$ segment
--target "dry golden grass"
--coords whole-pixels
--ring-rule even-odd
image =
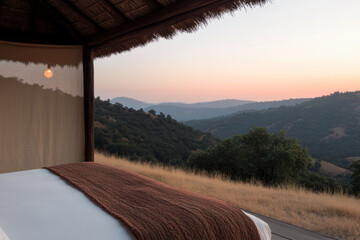
[[[318,194],[301,189],[288,187],[274,188],[270,188],[255,184],[234,182],[222,179],[221,176],[210,178],[204,175],[197,175],[173,168],[165,168],[142,163],[132,162],[126,160],[100,154],[96,152],[95,157],[96,162],[138,173],[175,187],[220,199],[242,208],[308,229],[330,236],[342,239],[360,239],[360,200],[339,193],[334,195],[326,193],[322,193]]]
[[[328,162],[324,161],[322,161],[320,162],[321,166],[319,170],[322,173],[326,175],[335,176],[341,174],[345,174],[349,171],[345,169],[337,166]]]

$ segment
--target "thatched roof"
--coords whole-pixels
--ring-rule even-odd
[[[34,43],[51,44],[87,45],[94,50],[95,57],[102,57],[128,50],[137,46],[145,44],[160,37],[171,38],[178,31],[193,32],[200,24],[205,24],[207,19],[217,17],[226,12],[265,3],[269,0],[0,0],[0,40]]]

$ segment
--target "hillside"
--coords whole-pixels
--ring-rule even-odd
[[[220,100],[204,102],[191,103],[171,102],[165,102],[156,104],[140,101],[132,98],[124,97],[117,97],[110,100],[111,103],[119,103],[126,107],[131,108],[135,108],[133,109],[138,110],[141,108],[145,109],[146,108],[150,108],[147,110],[151,110],[151,107],[163,106],[167,106],[185,108],[224,108],[233,107],[245,104],[252,103],[254,102],[252,101],[245,100],[229,99]]]
[[[226,108],[233,107],[250,103],[255,102],[253,101],[244,100],[230,99],[225,99],[223,100],[219,100],[206,102],[190,103],[178,103],[168,102],[157,104],[157,106],[162,106],[162,105],[178,107],[193,108]]]
[[[132,109],[138,110],[142,108],[144,109],[145,108],[153,105],[154,104],[144,102],[134,99],[126,97],[118,97],[110,100],[111,103],[116,104],[114,103],[119,103],[129,108],[134,108]]]
[[[157,115],[139,110],[130,109],[118,104],[112,104],[108,101],[103,101],[98,98],[95,101],[95,145],[96,149],[121,156],[125,156],[131,159],[136,160],[173,164],[174,165],[183,165],[191,152],[200,149],[205,149],[210,146],[218,141],[209,134],[196,131],[189,127],[177,122],[170,117],[162,114]]]
[[[206,120],[190,121],[186,123],[187,125],[203,131],[209,132],[215,136],[221,138],[226,138],[236,134],[241,134],[245,133],[254,126],[260,127],[264,126],[268,128],[270,132],[284,130],[288,136],[296,138],[300,140],[303,146],[307,147],[309,152],[313,157],[330,162],[342,167],[348,166],[350,162],[348,159],[353,159],[360,156],[360,92],[337,93],[331,95],[317,98],[307,102],[293,106],[288,106],[258,111],[240,113],[225,117]]]
[[[190,103],[179,103],[173,102],[154,104],[139,101],[135,99],[123,97],[119,97],[111,100],[110,103],[119,103],[126,107],[138,110],[141,108],[147,112],[151,110],[154,110],[159,113],[161,112],[166,115],[169,115],[178,121],[184,121],[204,119],[208,119],[233,114],[241,111],[260,110],[279,107],[282,106],[291,106],[311,100],[312,99],[292,99],[279,101],[257,102],[243,100],[229,99],[206,102]]]
[[[152,109],[158,112],[162,112],[167,115],[168,114],[178,121],[184,121],[204,119],[208,119],[216,117],[224,116],[236,113],[242,111],[262,110],[265,109],[278,107],[283,106],[290,106],[298,104],[309,100],[311,99],[292,99],[288,100],[279,101],[261,102],[257,102],[245,103],[237,106],[217,108],[218,107],[189,107],[185,105],[162,104],[156,105],[151,106],[144,109],[146,112]]]
[[[360,230],[359,226],[360,218],[360,200],[341,193],[329,194],[331,193],[314,193],[303,188],[289,187],[284,186],[280,187],[265,187],[258,183],[250,183],[236,182],[225,179],[219,175],[211,177],[203,174],[195,174],[189,171],[185,171],[179,168],[163,167],[144,163],[132,162],[114,157],[95,153],[95,162],[121,168],[128,171],[135,172],[180,189],[204,195],[222,200],[239,207],[295,225],[341,239],[359,239],[360,235]]]
[[[317,163],[318,165],[319,163],[318,169],[317,167],[318,172],[324,175],[332,177],[335,177],[339,175],[344,175],[348,173],[349,172],[347,169],[339,167],[335,165],[325,161],[321,160],[317,161]]]

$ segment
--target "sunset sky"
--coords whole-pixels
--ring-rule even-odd
[[[161,102],[194,102],[224,99],[273,100],[293,98],[322,96],[337,91],[351,91],[360,90],[360,0],[273,0],[273,2],[257,8],[236,11],[233,15],[227,14],[221,19],[210,20],[208,25],[191,34],[187,33],[179,34],[170,40],[163,39],[118,55],[95,61],[95,94],[103,99],[123,96],[154,103]]]

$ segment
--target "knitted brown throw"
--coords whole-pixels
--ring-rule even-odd
[[[236,239],[247,240],[260,240],[259,234],[254,223],[237,208],[218,200],[182,191],[138,174],[133,173],[95,163],[77,163],[46,168],[52,172],[58,175],[68,183],[81,191],[90,199],[129,228],[136,239],[168,240],[177,239],[232,240]]]

